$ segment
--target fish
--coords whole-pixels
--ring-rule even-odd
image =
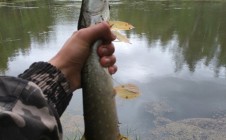
[[[91,52],[82,70],[81,83],[82,87],[83,99],[83,110],[85,130],[84,134],[83,139],[88,140],[120,140],[124,139],[120,133],[119,128],[119,124],[116,106],[115,96],[115,92],[113,86],[112,78],[108,71],[100,65],[99,58],[97,51],[98,47],[102,44],[102,40],[98,40],[91,46]],[[109,0],[83,0],[80,13],[78,24],[78,29],[85,28],[103,21],[108,21],[110,17],[109,4]]]

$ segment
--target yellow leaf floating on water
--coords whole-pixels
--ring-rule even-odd
[[[122,34],[117,31],[112,31],[113,33],[119,41],[127,43],[130,43],[131,44],[129,40],[126,36]]]
[[[126,22],[120,21],[108,21],[109,25],[111,26],[111,30],[115,31],[120,30],[130,30],[134,28],[134,26]]]
[[[130,140],[130,139],[126,137],[121,134],[120,133],[118,140]]]
[[[124,84],[126,85],[121,85],[114,88],[116,92],[116,96],[117,95],[122,98],[127,99],[132,99],[138,97],[140,94],[139,88],[135,85],[133,84]]]

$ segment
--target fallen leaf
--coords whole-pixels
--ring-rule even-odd
[[[139,88],[135,85],[133,84],[124,84],[126,85],[121,85],[114,88],[116,92],[116,96],[117,95],[122,98],[125,99],[133,99],[139,96],[140,94]]]
[[[111,26],[111,30],[115,31],[122,30],[130,30],[134,28],[135,27],[130,24],[126,22],[120,21],[108,21],[109,25]]]
[[[113,33],[119,41],[127,43],[130,43],[131,44],[129,40],[126,36],[122,34],[117,31],[112,31]]]
[[[130,139],[126,137],[121,134],[120,133],[118,140],[130,140]]]

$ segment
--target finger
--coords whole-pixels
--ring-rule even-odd
[[[113,55],[109,56],[104,56],[100,58],[100,64],[104,67],[109,67],[114,65],[116,61],[116,57]]]
[[[107,45],[102,45],[98,48],[97,52],[100,57],[106,56],[110,56],[111,55],[115,52],[115,48],[113,44],[112,43]]]
[[[116,38],[114,34],[111,32],[109,24],[106,22],[101,22],[101,23],[91,26],[87,28],[80,29],[77,33],[77,37],[78,36],[88,41],[86,42],[90,44],[99,39],[103,40],[105,42],[110,42],[114,40]]]
[[[110,72],[110,74],[114,74],[118,71],[116,70],[118,69],[116,65],[112,65],[114,66],[108,67],[109,74]]]

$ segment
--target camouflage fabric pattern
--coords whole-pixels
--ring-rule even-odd
[[[0,77],[0,140],[62,140],[62,128],[59,119],[58,114],[54,108],[50,105],[44,97],[44,95],[42,91],[37,85],[32,82],[27,81],[19,78],[11,77]]]
[[[35,62],[26,70],[21,74],[19,76],[20,78],[28,80],[33,82],[40,87],[45,97],[49,104],[51,104],[57,111],[59,115],[60,117],[68,105],[72,97],[72,91],[70,91],[69,83],[61,72],[61,71],[57,69],[57,68],[46,62]]]

